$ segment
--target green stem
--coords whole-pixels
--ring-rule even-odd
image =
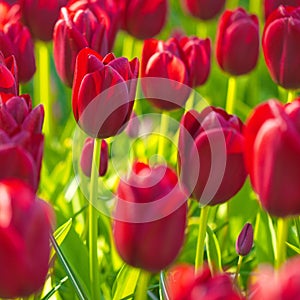
[[[196,97],[196,91],[193,89],[191,92],[191,93],[187,101],[185,106],[185,110],[188,111],[194,108]]]
[[[227,97],[226,102],[226,110],[228,114],[233,114],[234,112],[235,105],[236,99],[237,81],[236,77],[231,76],[228,81]]]
[[[151,274],[143,270],[141,270],[141,271],[138,282],[136,288],[135,295],[134,299],[145,300],[149,299],[148,298],[147,295],[148,285],[151,275]]]
[[[197,31],[197,37],[201,38],[205,38],[207,37],[208,25],[207,21],[198,21],[197,24],[196,33]]]
[[[239,5],[239,0],[227,0],[226,3],[226,8],[229,9],[234,9],[238,7]]]
[[[287,103],[291,103],[296,97],[296,95],[297,95],[295,90],[289,90],[288,92]]]
[[[286,218],[279,218],[277,224],[277,242],[276,244],[277,248],[276,263],[276,267],[279,268],[285,260],[286,256],[286,242],[288,234],[288,226],[289,220]]]
[[[91,289],[92,299],[100,299],[99,275],[98,264],[97,244],[98,234],[98,212],[95,207],[97,199],[98,189],[98,173],[100,162],[101,140],[96,138],[94,141],[93,155],[91,175],[90,197],[89,206],[89,260]]]
[[[134,44],[134,39],[131,35],[127,34],[126,35],[124,38],[123,46],[122,55],[123,56],[129,59],[133,58],[132,57]]]
[[[164,155],[164,151],[166,139],[166,134],[168,129],[169,121],[169,114],[166,112],[162,112],[161,115],[160,131],[159,135],[160,134],[159,138],[158,147],[157,153],[160,158],[160,156],[163,157]]]
[[[203,264],[204,249],[206,232],[208,218],[209,212],[209,207],[208,205],[201,207],[199,222],[199,227],[198,231],[197,244],[195,262],[195,271],[197,272],[198,270]]]
[[[239,274],[241,267],[243,258],[244,257],[240,255],[239,257],[237,266],[234,279],[234,283],[237,284],[238,282]]]

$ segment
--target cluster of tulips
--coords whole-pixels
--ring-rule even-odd
[[[35,60],[35,42],[52,42],[54,65],[58,76],[65,86],[72,89],[72,108],[75,121],[86,135],[79,162],[81,171],[90,181],[87,221],[88,235],[84,241],[89,253],[89,289],[77,294],[80,299],[104,299],[100,285],[99,252],[99,216],[97,208],[99,180],[104,180],[110,167],[110,143],[113,137],[125,132],[129,139],[138,137],[140,123],[136,119],[139,115],[139,104],[135,99],[139,86],[148,104],[148,110],[161,113],[161,123],[173,112],[180,112],[177,133],[177,170],[169,163],[163,141],[158,139],[159,154],[163,154],[167,163],[150,164],[147,159],[136,156],[125,177],[118,180],[113,191],[116,199],[112,212],[111,231],[113,246],[126,264],[142,270],[139,281],[134,288],[134,299],[146,300],[150,277],[161,272],[161,297],[172,300],[219,299],[298,299],[300,291],[300,260],[296,257],[286,261],[286,243],[291,218],[300,216],[300,100],[295,92],[300,86],[298,46],[300,42],[300,1],[264,1],[264,21],[240,7],[226,9],[226,1],[182,0],[181,6],[186,13],[203,22],[219,17],[215,39],[189,36],[179,30],[166,39],[154,38],[163,30],[170,8],[168,0],[61,0],[57,1],[21,0],[17,2],[0,0],[0,267],[0,298],[28,297],[32,294],[40,295],[50,269],[50,237],[64,266],[68,264],[53,237],[55,218],[52,207],[38,197],[44,149],[44,109],[42,104],[33,107],[31,96],[20,92],[22,85],[30,81],[40,66]],[[235,275],[210,257],[205,239],[211,228],[207,226],[210,210],[230,201],[243,187],[248,175],[253,189],[262,208],[277,222],[275,268],[263,266],[250,276],[247,286],[240,284],[240,268],[244,257],[252,251],[254,235],[252,224],[246,223],[236,241],[237,263]],[[266,65],[273,82],[288,92],[287,104],[271,98],[255,107],[244,123],[236,114],[237,78],[254,70],[260,57],[261,45]],[[219,68],[229,78],[227,103],[225,108],[209,105],[200,111],[195,109],[194,97],[195,89],[205,85],[210,75],[214,53]],[[194,265],[176,262],[186,240],[188,222],[194,203],[201,205]],[[143,41],[141,58],[117,57],[113,52],[118,33],[121,29],[134,38]],[[264,29],[260,39],[260,23]]]

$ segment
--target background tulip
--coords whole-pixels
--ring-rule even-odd
[[[26,297],[41,289],[45,281],[48,270],[49,255],[50,253],[49,240],[53,215],[49,206],[41,200],[37,199],[30,188],[23,182],[15,180],[0,181],[0,205],[1,209],[0,220],[0,236],[1,242],[0,263],[5,271],[0,273],[0,297],[10,298],[21,297]]]
[[[213,18],[221,12],[224,6],[225,2],[225,0],[217,0],[213,1],[207,0],[182,0],[183,7],[188,11],[188,13],[197,18],[204,20],[208,20]]]
[[[153,168],[143,163],[135,163],[132,171],[127,180],[121,180],[118,187],[117,194],[118,198],[114,215],[113,235],[118,252],[125,262],[135,267],[141,268],[151,272],[157,272],[163,269],[173,262],[177,255],[183,243],[186,221],[187,204],[186,203],[187,198],[184,192],[179,186],[176,174],[169,168],[165,166],[159,165]]]
[[[245,74],[254,69],[257,63],[259,51],[259,31],[258,18],[254,15],[249,14],[242,8],[238,8],[232,11],[226,10],[222,15],[218,25],[216,41],[216,56],[218,63],[222,70],[232,75],[240,75]]]
[[[287,89],[296,89],[300,88],[300,77],[297,66],[300,62],[300,56],[297,49],[300,44],[300,8],[286,7],[281,6],[276,10],[274,11],[267,21],[265,25],[262,39],[262,43],[265,61],[271,76],[274,82]]]
[[[245,151],[246,163],[252,184],[259,197],[262,205],[270,214],[281,217],[300,214],[300,193],[298,183],[300,179],[299,175],[300,161],[300,135],[299,121],[300,105],[300,99],[291,104],[284,106],[275,100],[271,100],[256,107],[254,111],[247,121],[245,129]]]
[[[127,58],[122,57],[116,58],[113,54],[109,54],[103,58],[97,53],[89,48],[84,48],[77,56],[74,81],[73,85],[72,106],[75,119],[84,131],[92,137],[105,138],[116,135],[119,131],[124,129],[123,127],[129,119],[132,111],[135,96],[139,65],[138,59],[136,58],[129,62]]]
[[[267,19],[272,12],[277,9],[280,5],[289,6],[293,6],[295,7],[300,6],[300,1],[298,0],[264,0],[264,11],[265,19]]]
[[[243,124],[237,116],[227,114],[222,108],[207,107],[200,113],[193,110],[189,111],[182,117],[179,138],[179,158],[181,177],[184,183],[189,189],[194,198],[198,200],[203,204],[213,205],[225,202],[235,195],[239,191],[243,185],[247,175],[244,164],[244,159],[243,155],[244,147],[244,139],[242,134]]]

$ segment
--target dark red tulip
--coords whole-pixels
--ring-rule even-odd
[[[112,50],[117,28],[115,24],[116,22],[114,15],[112,20],[107,12],[102,8],[99,2],[77,1],[61,9],[61,13],[60,18],[56,24],[54,29],[53,42],[53,48],[54,60],[58,74],[63,82],[67,85],[71,87],[72,85],[75,67],[76,58],[80,50],[86,47],[89,47],[97,52],[102,56],[104,56]]]
[[[244,139],[242,134],[243,124],[237,116],[227,114],[222,108],[207,107],[200,113],[193,110],[187,112],[183,117],[181,121],[179,140],[179,160],[182,180],[189,190],[193,197],[203,204],[214,205],[227,201],[237,193],[243,185],[247,175],[244,164],[244,159],[243,155],[244,149]]]
[[[122,28],[134,37],[143,40],[151,38],[160,33],[164,26],[167,18],[168,6],[168,0],[115,0],[121,8],[122,16]]]
[[[136,58],[129,62],[128,59],[123,57],[117,58],[111,53],[102,58],[98,53],[89,48],[85,48],[79,52],[76,62],[74,81],[73,85],[72,106],[75,119],[79,125],[86,133],[92,137],[105,138],[116,135],[124,126],[130,118],[134,102],[135,96],[139,65],[138,59]]]
[[[223,14],[219,22],[216,40],[216,55],[218,63],[222,70],[232,75],[242,75],[247,73],[254,69],[257,63],[259,51],[259,25],[257,16],[249,14],[242,8],[238,8],[232,11],[226,10]]]
[[[299,124],[300,108],[300,100],[296,100],[292,103],[284,106],[278,101],[274,100],[269,101],[256,107],[246,124],[245,131],[245,151],[246,163],[249,173],[252,185],[258,195],[262,205],[270,214],[281,217],[300,214],[300,195],[299,184],[300,177],[299,173],[300,163],[300,128]]]
[[[94,139],[90,138],[87,138],[84,143],[84,145],[81,154],[80,164],[82,172],[88,177],[92,176],[91,175],[92,163],[93,153],[94,143]],[[102,139],[101,143],[100,162],[100,164],[98,172],[99,176],[104,176],[106,173],[108,166],[108,145],[106,141]]]
[[[213,0],[215,1],[207,0],[182,0],[182,3],[184,7],[188,12],[190,14],[193,16],[202,20],[208,20],[213,18],[217,16],[222,10],[224,8],[225,0]]]
[[[253,244],[253,228],[251,224],[250,223],[246,223],[243,228],[238,237],[236,241],[236,251],[239,255],[244,256],[246,256],[251,251]]]
[[[266,63],[271,76],[275,83],[287,89],[296,89],[300,88],[300,76],[298,70],[298,65],[300,62],[300,56],[297,49],[300,45],[300,8],[288,7],[281,6],[271,14],[266,23],[264,29],[262,41],[263,50]]]
[[[225,273],[219,273],[212,276],[208,266],[204,266],[195,276],[194,266],[183,264],[175,266],[168,271],[166,279],[166,286],[169,300],[242,300],[244,298],[235,288],[229,275]]]
[[[186,222],[187,204],[186,205],[187,196],[178,183],[177,175],[168,167],[161,165],[155,167],[151,167],[143,163],[135,163],[132,171],[127,180],[123,179],[120,181],[117,192],[117,200],[116,209],[114,215],[113,235],[118,252],[125,262],[135,267],[141,268],[154,273],[163,269],[173,262],[180,250],[183,243]]]
[[[288,6],[293,6],[295,7],[300,6],[300,0],[264,0],[264,11],[265,19],[267,19],[269,15],[281,5]]]
[[[52,211],[48,205],[43,201],[37,198],[29,187],[24,183],[18,180],[5,180],[0,182],[0,205],[1,209],[0,220],[0,238],[1,242],[0,263],[5,272],[0,272],[0,297],[6,298],[27,297],[41,289],[45,281],[48,270],[49,257],[50,251],[49,240],[53,215]]]
[[[48,41],[52,40],[53,36],[53,31],[55,24],[59,17],[60,8],[67,4],[67,0],[20,0],[21,9],[23,22],[29,29],[34,39],[38,39],[44,41]]]

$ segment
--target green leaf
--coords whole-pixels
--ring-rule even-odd
[[[122,268],[120,270],[117,276],[113,286],[113,300],[119,300],[133,294],[140,274],[140,270],[138,269],[133,268],[125,264],[124,264]]]
[[[298,254],[300,254],[300,248],[298,248],[298,247],[287,242],[286,241],[287,246],[297,253]]]
[[[57,292],[68,279],[68,276],[65,277],[58,282],[59,283],[55,285],[41,300],[47,300],[51,299],[51,298],[55,293],[56,292]]]
[[[221,253],[219,243],[215,234],[208,225],[207,228],[207,233],[206,244],[208,261],[211,272],[214,273],[217,271],[222,271]]]

